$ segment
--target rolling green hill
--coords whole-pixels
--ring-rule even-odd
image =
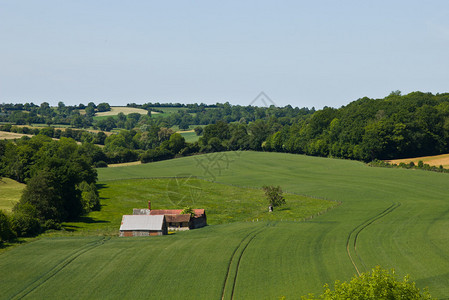
[[[0,276],[1,299],[27,296],[31,298],[57,298],[69,294],[75,298],[154,298],[221,299],[278,299],[281,295],[293,300],[310,292],[320,292],[323,284],[338,280],[348,280],[352,275],[378,265],[387,268],[394,267],[399,275],[409,274],[419,287],[428,286],[432,296],[443,297],[449,296],[449,184],[449,174],[400,169],[373,168],[358,162],[278,153],[246,152],[225,152],[184,158],[142,165],[104,169],[99,169],[99,180],[104,185],[156,177],[193,176],[241,187],[259,187],[265,184],[280,185],[285,191],[343,202],[340,206],[305,222],[279,221],[240,222],[209,226],[203,229],[150,239],[77,237],[45,238],[0,254],[0,269],[4,270]],[[101,190],[101,195],[105,195],[106,189]]]
[[[280,220],[301,221],[338,205],[337,202],[320,199],[316,199],[299,195],[283,193],[287,203],[272,213],[268,213],[268,205],[264,192],[260,189],[244,188],[211,182],[191,177],[182,178],[134,179],[108,181],[100,185],[100,193],[102,206],[101,210],[92,212],[87,217],[81,217],[79,221],[64,223],[64,227],[74,235],[108,235],[117,236],[123,214],[132,214],[133,208],[146,208],[150,199],[153,209],[174,209],[188,207],[206,209],[208,224],[213,225],[234,222],[264,220],[276,221]],[[53,232],[45,235],[65,235],[65,232]]]

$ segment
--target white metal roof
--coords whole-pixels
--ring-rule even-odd
[[[120,231],[129,230],[162,230],[164,215],[123,215],[122,222],[120,227]]]

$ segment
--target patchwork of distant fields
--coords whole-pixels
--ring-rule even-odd
[[[293,300],[310,292],[319,293],[326,282],[331,284],[335,279],[348,280],[353,275],[379,265],[386,268],[394,267],[399,275],[409,274],[419,287],[427,286],[434,297],[448,297],[449,288],[449,174],[412,170],[369,167],[359,162],[277,153],[249,152],[227,152],[188,157],[155,163],[98,170],[100,183],[106,186],[126,181],[132,193],[132,182],[157,177],[192,176],[233,186],[259,188],[263,185],[280,185],[284,190],[298,194],[343,202],[337,207],[306,221],[279,220],[254,222],[246,220],[210,226],[202,229],[154,238],[77,237],[43,238],[0,254],[0,298],[57,298],[69,295],[73,298],[117,298],[218,299],[276,299],[283,296]],[[105,195],[107,188],[103,188],[100,195]],[[157,203],[157,197],[151,199]]]

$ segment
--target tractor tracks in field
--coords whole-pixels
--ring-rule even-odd
[[[366,266],[363,260],[357,251],[357,241],[359,236],[361,232],[376,221],[384,217],[393,211],[402,204],[399,202],[393,202],[390,206],[383,211],[376,215],[368,219],[354,228],[348,235],[346,245],[347,254],[357,273],[360,277],[361,272],[357,266],[356,258],[365,270]],[[350,253],[353,252],[353,254]]]
[[[222,300],[227,299],[234,299],[234,293],[241,260],[245,251],[253,239],[268,226],[273,226],[269,223],[263,227],[252,231],[245,236],[240,242],[234,250],[229,261],[225,278],[222,288]]]
[[[28,295],[41,285],[45,283],[56,275],[76,259],[87,252],[97,247],[103,245],[107,241],[111,239],[111,237],[103,237],[103,238],[86,244],[70,254],[56,264],[54,267],[31,283],[25,288],[21,291],[14,295],[11,299],[21,299]]]

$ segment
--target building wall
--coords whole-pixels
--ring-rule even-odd
[[[120,231],[120,237],[124,237],[143,236],[155,236],[167,234],[168,233],[164,233],[164,231],[147,231],[139,230],[137,231]]]
[[[198,218],[194,218],[193,221],[193,228],[200,228],[206,226],[207,224],[206,218],[202,217]]]

